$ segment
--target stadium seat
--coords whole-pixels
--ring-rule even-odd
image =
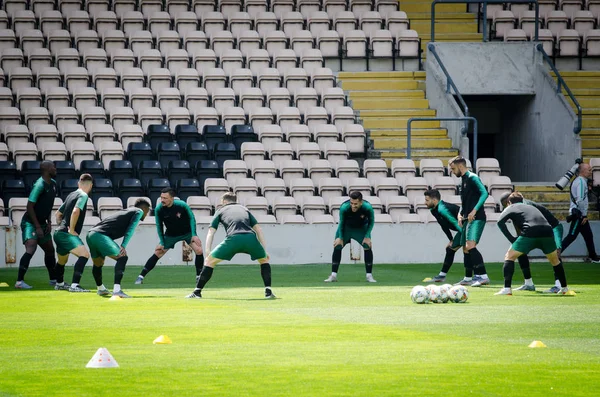
[[[415,196],[412,202],[414,210],[414,212],[422,216],[424,212],[425,213],[426,213],[430,212],[426,205],[426,203],[424,195],[418,195],[416,196]]]
[[[20,225],[21,221],[23,217],[27,211],[27,207],[28,199],[25,197],[12,197],[8,203],[8,207],[10,210],[10,217],[13,225]]]
[[[194,214],[196,218],[203,216],[210,216],[212,212],[212,206],[208,197],[196,195],[187,197],[187,203]]]
[[[97,208],[98,206],[98,200],[101,198],[110,198],[114,197],[114,192],[112,183],[110,179],[102,178],[95,178],[93,182],[93,186],[90,198],[91,198],[94,207]]]
[[[567,15],[564,11],[551,11],[546,14],[545,22],[546,28],[551,31],[552,36],[556,39],[560,32],[568,28],[569,19]]]
[[[234,125],[231,129],[231,140],[237,148],[240,148],[240,154],[241,152],[241,148],[244,143],[249,142],[258,142],[258,137],[254,130],[253,126],[245,125]],[[264,152],[263,155],[264,158]]]
[[[100,197],[97,202],[98,215],[102,220],[115,213],[123,209],[123,205],[121,200],[116,197]]]
[[[239,124],[246,124],[246,117],[243,108],[239,107],[229,107],[224,110],[221,114],[222,123],[226,131],[231,131],[232,126]]]
[[[331,198],[337,197],[341,197],[343,194],[343,185],[340,179],[327,177],[326,178],[322,178],[314,185],[318,186],[318,194],[324,199],[325,203],[329,203]]]
[[[213,160],[202,160],[197,162],[195,166],[196,174],[196,178],[199,180],[201,189],[204,189],[204,183],[206,179],[213,178],[222,178],[223,176],[222,172],[217,162]]]
[[[393,224],[394,222],[392,217],[388,214],[381,214],[376,213],[375,216],[374,222],[377,224]]]
[[[375,179],[372,185],[374,189],[375,194],[384,202],[389,197],[394,197],[400,195],[400,190],[398,182],[395,178],[384,177]]]
[[[265,148],[266,152],[270,152],[272,145],[276,143],[281,143],[283,140],[283,133],[281,127],[277,125],[261,125],[258,129],[258,138]]]
[[[506,176],[491,176],[489,184],[489,194],[493,197],[496,202],[500,203],[500,197],[505,193],[511,193],[513,190],[513,186],[510,178]]]
[[[265,178],[260,182],[260,186],[261,192],[264,197],[267,201],[268,205],[274,208],[274,204],[276,199],[280,197],[285,197],[286,193],[286,188],[285,183],[283,179],[277,178]],[[294,203],[295,206],[295,200]]]
[[[346,189],[349,195],[352,191],[357,191],[361,193],[364,197],[371,196],[371,186],[369,182],[366,178],[350,178],[346,184]]]
[[[302,199],[302,203],[300,207],[302,215],[303,215],[308,223],[312,223],[312,220],[316,217],[320,216],[325,215],[326,206],[323,198],[318,196],[307,196]]]
[[[210,201],[212,206],[215,207],[220,204],[220,200],[223,194],[229,192],[230,190],[229,186],[226,180],[221,178],[209,178],[204,181],[204,194],[208,197]]]
[[[9,161],[0,161],[0,186],[4,181],[17,179],[17,166],[15,162]],[[38,178],[40,173],[38,167]],[[23,160],[23,165],[25,162]],[[31,160],[27,162],[31,162]]]
[[[417,214],[408,214],[400,213],[395,219],[398,224],[418,224],[422,223],[421,217]]]
[[[232,143],[217,143],[214,148],[213,155],[214,160],[218,163],[221,169],[225,160],[232,159],[237,159],[237,151],[235,147]]]
[[[420,162],[420,166],[419,168],[421,177],[425,178],[427,182],[428,186],[432,186],[435,177],[444,176],[444,167],[442,162],[438,159],[422,159]]]
[[[251,178],[240,178],[233,181],[232,189],[237,196],[239,202],[244,206],[246,198],[255,197],[258,195],[258,188],[257,184],[255,180]]]
[[[325,178],[331,178],[333,169],[332,169],[331,165],[328,160],[316,159],[308,162],[307,168],[309,177],[313,182],[317,187],[320,179]]]
[[[292,197],[281,196],[275,198],[272,205],[273,207],[273,213],[279,221],[286,216],[292,216],[296,215],[297,211],[297,205],[295,199]]]
[[[407,197],[405,196],[388,196],[385,201],[386,212],[391,216],[395,223],[398,223],[401,215],[405,215],[410,214],[411,206]]]
[[[228,182],[229,186],[233,186],[237,179],[243,179],[247,178],[248,174],[248,168],[246,164],[243,160],[226,160],[223,165],[223,175]]]
[[[158,179],[164,177],[164,171],[161,163],[155,160],[144,160],[139,163],[137,167],[137,178],[140,182],[142,186],[147,186],[148,182],[152,179]]]
[[[266,216],[268,213],[269,206],[266,198],[262,197],[249,197],[244,200],[244,204],[247,209],[256,217],[258,215]]]
[[[192,169],[189,162],[185,160],[177,160],[173,161],[169,161],[166,172],[166,177],[169,179],[171,186],[176,186],[176,182],[183,179],[189,179],[193,177]]]
[[[24,161],[21,166],[21,177],[24,182],[26,187],[30,188],[40,176],[40,167],[41,161],[33,160],[34,161],[28,160],[30,161]],[[16,167],[13,173],[10,169],[5,170],[3,167],[10,163],[12,163],[5,160],[0,160],[0,174],[2,175],[0,178],[0,186],[2,181],[6,179],[12,179],[16,178]],[[62,173],[59,174],[57,168],[57,176],[53,179],[57,180],[57,185],[60,186],[60,183],[57,179],[58,176],[62,176]],[[6,170],[6,176],[3,176]],[[65,174],[69,173],[67,171]]]
[[[28,142],[26,143],[16,143],[13,150],[13,155],[14,161],[18,169],[21,169],[22,162],[29,160],[38,160],[38,151],[35,143]]]
[[[265,149],[261,142],[242,142],[240,150],[240,156],[246,163],[252,169],[252,165],[256,162],[265,159]]]
[[[374,187],[374,183],[379,179],[388,177],[388,170],[387,165],[384,160],[377,159],[368,159],[364,161],[363,166],[365,176],[370,182]]]
[[[119,182],[118,193],[119,197],[122,202],[126,203],[129,197],[140,197],[144,196],[144,189],[139,179],[124,179]]]
[[[148,126],[147,130],[147,134],[145,136],[145,141],[149,143],[153,151],[159,150],[158,149],[159,144],[164,143],[168,143],[172,141],[173,137],[170,131],[169,126],[160,124],[154,124]]]
[[[419,56],[420,52],[420,40],[418,34],[415,30],[405,30],[398,33],[397,40],[397,45],[398,55],[401,57],[409,57],[414,58]]]
[[[284,180],[286,187],[289,187],[292,180],[300,178],[304,178],[304,167],[302,163],[298,160],[283,160],[279,165],[280,176]],[[277,164],[277,162],[274,163]]]
[[[152,148],[148,142],[131,142],[127,147],[127,158],[135,168],[143,161],[147,160],[151,160],[155,157],[152,151]]]
[[[590,30],[594,29],[595,25],[595,18],[592,12],[587,10],[578,10],[573,12],[572,23],[572,28],[578,32],[581,37],[584,37]]]
[[[273,161],[269,160],[257,160],[252,163],[251,169],[251,175],[256,181],[259,187],[261,187],[264,180],[271,178],[275,178],[277,170],[275,165]]]
[[[478,158],[476,164],[476,170],[477,174],[480,178],[485,179],[495,176],[499,176],[501,173],[501,171],[498,160],[494,158]]]
[[[452,196],[456,194],[456,186],[453,179],[450,177],[440,176],[436,176],[438,177],[433,178],[431,184],[431,188],[436,189],[440,192],[441,196],[444,198],[448,196]]]
[[[130,178],[134,178],[134,169],[132,163],[128,160],[112,160],[109,165],[107,176],[111,179],[113,186],[118,186],[122,179]]]
[[[495,33],[495,38],[504,39],[506,34],[509,30],[514,29],[516,20],[514,14],[510,11],[498,10],[493,14],[493,18],[492,27]]]
[[[16,144],[19,143],[25,143],[29,142],[29,135],[30,137],[29,129],[24,125],[19,125],[17,120],[14,122],[17,124],[8,124],[3,126],[2,131],[3,138],[6,143],[8,147],[9,151],[13,152]],[[0,113],[3,108],[0,107]]]
[[[404,192],[408,198],[410,202],[414,202],[415,198],[423,196],[423,193],[428,189],[428,185],[426,180],[422,177],[406,177],[400,182]]]
[[[42,150],[42,159],[52,161],[62,161],[66,160],[67,156],[67,150],[65,145],[61,142],[48,142],[41,145],[40,147]]]
[[[488,214],[495,213],[498,206],[493,196],[488,196],[484,204],[484,210],[486,214]]]
[[[7,161],[9,157],[9,151],[8,147],[4,142],[0,143],[0,161]]]
[[[358,178],[360,173],[360,169],[357,160],[340,160],[334,165],[333,163],[332,165],[335,170],[336,177],[340,179],[345,187],[349,180],[354,178]]]
[[[94,179],[99,178],[105,178],[105,171],[102,162],[95,160],[84,160],[79,163],[79,169],[81,173],[87,173],[91,175]]]
[[[169,179],[163,178],[152,178],[147,182],[146,189],[146,195],[150,198],[150,202],[153,203],[157,202],[159,200],[162,190],[169,187],[175,187],[170,184]]]
[[[189,142],[186,146],[185,155],[187,160],[191,165],[195,165],[198,162],[204,160],[210,160],[210,154],[207,145],[203,142]]]
[[[255,110],[264,107],[264,97],[261,90],[255,87],[245,87],[240,90],[239,97],[239,104],[244,110],[245,114],[251,114]]]
[[[342,127],[342,141],[346,144],[349,154],[365,153],[365,149],[366,145],[365,141],[366,139],[366,134],[362,125],[358,124],[347,124]]]
[[[61,182],[60,189],[60,198],[64,201],[69,194],[78,189],[78,179],[67,179],[69,180],[64,180]]]
[[[316,10],[309,12],[307,16],[306,13],[301,11],[305,15],[307,22],[307,28],[310,32],[313,37],[318,37],[319,34],[324,31],[328,31],[330,28],[330,18],[325,11],[321,11],[317,8]],[[318,0],[316,3],[319,4]]]
[[[558,35],[557,44],[558,55],[562,57],[576,57],[580,56],[581,39],[578,32],[572,29],[566,29],[561,31]]]
[[[22,198],[26,197],[26,187],[22,179],[15,179],[13,180],[4,180],[2,183],[2,197],[3,201],[10,204],[10,200],[13,198]]]
[[[290,180],[289,184],[289,188],[290,194],[295,199],[297,204],[301,206],[305,197],[313,197],[315,193],[315,188],[314,184],[311,179],[305,178],[295,178]]]
[[[216,145],[220,143],[225,143],[227,140],[227,134],[224,126],[220,125],[208,125],[203,127],[202,133],[202,137],[207,146],[209,151],[213,152]]]
[[[340,206],[345,202],[349,200],[349,197],[345,196],[340,196],[342,197],[332,197],[329,201],[329,211],[330,213],[333,217],[336,223],[340,222],[339,221],[339,214]]]
[[[349,154],[345,143],[341,142],[330,142],[326,144],[324,154],[326,159],[329,160],[333,167],[336,167],[337,162],[346,160]]]

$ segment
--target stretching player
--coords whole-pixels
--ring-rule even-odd
[[[466,270],[466,276],[458,283],[462,285],[470,285],[473,287],[479,287],[490,283],[485,267],[483,258],[477,247],[486,223],[486,217],[484,209],[484,203],[488,196],[488,193],[478,176],[468,170],[466,165],[466,161],[462,156],[457,156],[449,161],[451,170],[456,176],[461,178],[461,197],[462,207],[458,217],[459,225],[463,228],[461,245],[463,246],[464,262]],[[471,277],[474,271],[476,278]]]
[[[364,249],[365,255],[365,260],[366,278],[367,282],[375,283],[372,273],[373,265],[373,255],[371,238],[371,234],[375,221],[375,217],[373,209],[370,203],[364,200],[360,192],[355,191],[350,193],[350,199],[341,205],[339,215],[340,216],[339,223],[334,242],[334,250],[332,256],[332,273],[324,282],[337,282],[337,273],[340,265],[343,248],[349,243],[351,239],[361,244]]]
[[[449,240],[446,246],[446,252],[442,268],[439,274],[431,279],[432,282],[444,282],[447,274],[453,263],[456,251],[461,247],[462,229],[458,223],[457,217],[460,211],[459,207],[453,204],[444,202],[441,198],[440,192],[436,189],[432,189],[424,192],[426,206],[429,208],[432,214],[436,219]],[[457,232],[453,237],[451,231]]]
[[[93,186],[92,177],[90,174],[82,174],[79,179],[78,185],[78,189],[68,195],[56,214],[56,220],[59,225],[53,236],[58,256],[57,265],[55,269],[56,281],[55,290],[67,290],[71,292],[90,292],[79,285],[85,266],[89,258],[89,253],[80,237],[81,230],[85,219],[87,206],[88,196],[91,191]],[[78,257],[74,267],[74,271],[71,286],[64,284],[64,269],[69,257],[69,253]]]
[[[558,293],[566,295],[569,291],[563,265],[558,255],[553,230],[540,211],[532,205],[523,205],[523,196],[518,192],[513,192],[508,198],[509,206],[503,211],[497,224],[501,231],[512,244],[506,254],[503,270],[504,274],[504,288],[494,295],[512,295],[511,286],[515,259],[524,254],[528,254],[532,249],[540,248],[552,265],[562,287]],[[516,229],[520,231],[518,237],[514,237],[508,230],[506,223],[510,218]]]
[[[522,204],[531,205],[538,209],[553,229],[553,234],[558,254],[560,255],[563,232],[563,226],[546,207],[530,200],[524,199]],[[518,257],[520,267],[524,276],[524,285],[516,289],[517,290],[535,291],[535,286],[531,276],[530,263],[527,254],[525,254]],[[544,292],[552,293],[556,293],[562,288],[555,273],[555,286]],[[508,207],[508,198],[511,193],[506,192],[500,198],[500,202],[503,208]]]
[[[183,201],[175,198],[175,191],[171,188],[166,188],[162,190],[160,198],[161,202],[155,207],[155,218],[157,230],[160,242],[155,249],[155,253],[148,259],[140,274],[136,279],[135,284],[142,284],[146,275],[155,267],[159,259],[165,255],[169,249],[174,248],[175,244],[181,241],[185,241],[192,248],[195,253],[195,258],[196,278],[199,278],[203,265],[204,259],[201,241],[196,234],[196,222],[194,214],[188,205]],[[163,232],[163,223],[166,230]]]
[[[222,197],[221,202],[223,206],[215,213],[207,235],[206,245],[209,252],[197,282],[194,292],[188,295],[187,298],[201,298],[202,290],[211,277],[215,266],[223,260],[231,260],[237,253],[244,253],[250,255],[251,259],[259,262],[265,289],[265,299],[272,299],[276,298],[271,289],[271,268],[269,262],[269,257],[265,250],[265,240],[261,229],[254,217],[247,208],[237,203],[237,196],[233,193],[225,193]],[[226,230],[226,238],[211,252],[213,237],[220,223]]]
[[[101,296],[111,295],[109,290],[103,285],[102,278],[102,268],[104,264],[106,255],[116,261],[114,272],[114,284],[113,295],[123,298],[128,298],[130,297],[121,290],[121,282],[128,259],[126,248],[139,222],[145,219],[150,209],[150,203],[144,199],[139,199],[135,201],[134,207],[119,211],[105,218],[88,232],[86,239],[89,248],[93,263],[93,275],[98,289],[97,294]],[[114,241],[122,237],[122,242],[120,246]]]
[[[56,182],[53,178],[56,176],[56,168],[53,162],[49,161],[43,161],[40,165],[41,176],[34,184],[28,199],[27,207],[27,211],[23,217],[20,225],[22,233],[22,240],[25,247],[25,252],[21,258],[19,266],[17,281],[15,285],[15,289],[30,289],[31,287],[23,281],[30,264],[30,262],[39,245],[44,252],[44,262],[48,272],[51,285],[55,286],[56,282],[54,271],[56,265],[55,250],[52,242],[51,225],[51,218],[52,210],[57,191]]]

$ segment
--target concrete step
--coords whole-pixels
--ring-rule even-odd
[[[363,119],[363,125],[365,129],[385,129],[406,128],[407,124],[409,118],[407,117],[379,118],[381,117],[366,117],[362,116],[361,119]],[[415,122],[415,127],[426,128],[440,128],[440,121],[424,121],[420,122]]]
[[[422,90],[398,90],[396,91],[351,91],[348,95],[351,100],[357,99],[368,98],[373,98],[374,100],[381,99],[406,98],[412,98],[425,99],[425,92]]]
[[[415,99],[411,98],[407,99],[379,99],[369,98],[367,99],[356,99],[352,101],[352,107],[356,110],[373,110],[377,109],[379,110],[404,108],[413,109],[429,109],[429,101],[426,99]]]
[[[397,80],[404,79],[412,81],[416,78],[425,78],[425,72],[421,71],[416,72],[406,71],[389,71],[387,72],[340,72],[338,75],[339,78],[344,81],[363,80],[367,79],[370,80],[379,80],[377,79],[392,80],[390,79]]]
[[[374,139],[383,138],[387,138],[406,139],[407,135],[407,129],[395,129],[391,130],[381,129],[370,129],[370,137]],[[411,137],[447,138],[447,130],[442,128],[436,129],[411,129]]]
[[[473,23],[472,19],[467,20],[463,19],[458,19],[455,21],[436,22],[435,27],[436,38],[437,34],[450,33],[478,33],[478,27],[476,23]],[[419,36],[426,34],[430,34],[431,28],[431,20],[416,21],[411,19],[411,28],[419,33]]]
[[[580,134],[583,137],[600,137],[600,128],[583,128]]]
[[[582,121],[582,127],[585,128],[600,128],[600,117],[584,117]]]
[[[596,97],[582,97],[576,98],[582,108],[596,108],[596,109],[600,108],[600,96]],[[567,96],[566,98],[569,103],[574,104],[571,99],[571,98]]]
[[[411,18],[411,15],[415,13],[431,13],[431,2],[401,2],[400,9],[408,14],[409,18]],[[438,14],[451,13],[460,13],[466,11],[466,4],[438,4],[435,9],[436,13],[436,18]]]
[[[412,150],[429,149],[450,149],[452,146],[452,141],[447,138],[411,138],[411,146]],[[407,143],[406,139],[400,139],[380,138],[375,140],[374,141],[374,149],[379,150],[406,149],[407,147]]]
[[[517,182],[513,182],[514,187],[515,185],[515,190],[522,192],[544,192],[551,193],[556,192],[560,193],[561,191],[556,188],[553,183],[547,183],[543,182],[537,183],[526,182],[526,183]]]
[[[419,109],[403,108],[397,108],[399,109],[378,110],[359,110],[360,117],[364,118],[366,117],[373,118],[375,117],[384,118],[409,117],[436,117],[436,111],[432,109],[424,108]]]
[[[560,73],[562,77],[566,80],[569,78],[591,78],[595,77],[600,78],[600,71],[562,71],[561,69]],[[551,73],[550,71],[551,75],[555,76],[555,75],[552,71]]]
[[[600,97],[600,88],[590,88],[572,89],[569,87],[576,98],[578,100],[582,97],[588,97],[586,96],[595,97]],[[562,91],[564,96],[568,97],[567,91],[563,89]]]
[[[412,157],[421,159],[424,158],[438,158],[446,163],[450,158],[455,157],[459,152],[455,149],[412,149]],[[406,150],[399,150],[395,151],[391,150],[381,150],[381,157],[385,159],[395,159],[406,158]]]
[[[599,135],[598,139],[594,139],[587,137],[582,138],[581,145],[582,143],[582,149],[600,149],[600,137]]]
[[[586,158],[596,158],[600,157],[600,148],[595,148],[597,149],[582,149],[582,156]]]
[[[444,22],[461,20],[465,20],[471,22],[477,23],[477,15],[473,13],[465,12],[446,12],[440,13],[436,12],[436,23],[440,22]],[[431,14],[428,10],[427,12],[416,12],[407,14],[411,22],[411,27],[413,22],[414,21],[431,21]]]
[[[382,91],[383,90],[417,90],[419,87],[419,82],[412,80],[402,81],[404,80],[386,79],[372,80],[364,79],[365,80],[352,79],[348,80],[342,80],[341,86],[345,91],[362,90]]]

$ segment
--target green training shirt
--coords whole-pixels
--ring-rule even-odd
[[[175,199],[171,207],[166,207],[159,203],[155,209],[155,218],[157,230],[161,245],[165,245],[163,238],[165,235],[175,237],[190,234],[195,237],[196,233],[196,222],[195,217],[189,206],[184,201]],[[167,230],[163,231],[163,224],[166,229]]]
[[[70,222],[73,209],[77,207],[81,210],[78,220],[75,227],[75,233],[80,234],[86,216],[88,196],[85,192],[80,189],[78,189],[68,195],[59,210],[63,214],[63,218],[57,230],[65,232],[69,232]]]
[[[461,177],[461,198],[462,204],[461,213],[464,218],[467,218],[469,214],[472,210],[476,210],[475,220],[486,220],[486,216],[484,210],[484,203],[489,195],[484,185],[476,174],[468,171]]]
[[[229,204],[222,207],[216,212],[210,225],[211,228],[217,229],[220,223],[223,225],[226,231],[226,235],[229,236],[240,234],[244,234],[255,233],[253,227],[258,223],[254,216],[250,212],[247,208],[239,204]]]
[[[453,204],[444,202],[445,201],[440,200],[437,206],[429,210],[436,219],[449,240],[453,239],[451,232],[452,231],[462,232],[462,228],[458,225],[458,216],[460,209],[458,206]]]
[[[125,248],[133,235],[135,230],[143,215],[143,210],[139,208],[133,208],[125,209],[117,212],[104,219],[89,231],[104,234],[114,240],[124,237],[121,246]]]
[[[350,200],[347,200],[341,205],[339,214],[340,218],[336,236],[344,240],[343,235],[346,229],[359,229],[366,228],[365,238],[371,238],[371,234],[375,221],[375,216],[373,208],[369,202],[364,199],[362,205],[356,212],[352,211]]]
[[[57,185],[55,180],[51,178],[50,183],[46,183],[44,179],[41,176],[34,184],[28,199],[28,201],[34,203],[34,209],[37,220],[42,225],[48,222],[51,215],[57,191]],[[30,223],[33,223],[27,211],[22,219]]]

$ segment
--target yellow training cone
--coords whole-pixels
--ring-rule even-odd
[[[0,285],[0,287],[9,287],[9,285],[5,282],[1,282]]]
[[[153,342],[153,344],[172,344],[172,342],[170,338],[166,335],[160,335],[160,336],[156,338]]]
[[[431,282],[432,280],[432,278],[430,277],[428,277],[424,279],[423,278],[422,282]]]
[[[123,298],[119,296],[115,295],[114,295],[108,300],[115,301],[122,300]]]
[[[533,341],[532,343],[528,345],[528,347],[533,348],[545,348],[547,347],[543,342],[539,341]]]

